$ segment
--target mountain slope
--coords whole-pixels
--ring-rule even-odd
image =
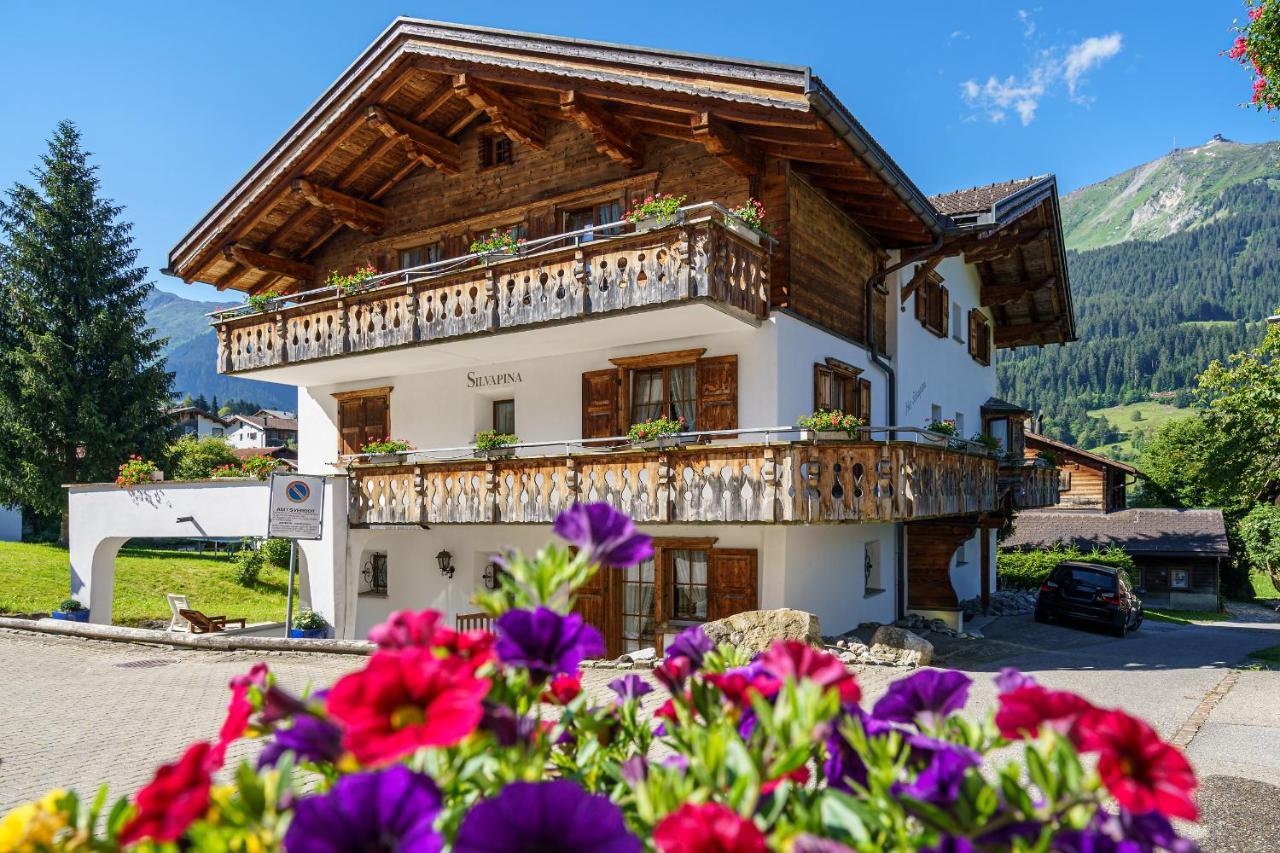
[[[145,305],[148,323],[159,337],[168,339],[162,351],[169,371],[174,372],[174,387],[179,398],[187,394],[225,400],[234,398],[252,401],[264,407],[294,411],[298,402],[295,387],[222,375],[216,372],[217,339],[206,314],[234,303],[213,303],[186,299],[154,288]]]
[[[1203,226],[1217,216],[1227,215],[1217,204],[1223,190],[1243,184],[1268,184],[1274,189],[1280,189],[1280,142],[1260,144],[1239,144],[1216,136],[1210,142],[1194,148],[1180,149],[1096,184],[1068,193],[1062,200],[1062,219],[1069,249],[1088,250],[1135,240],[1155,240]]]

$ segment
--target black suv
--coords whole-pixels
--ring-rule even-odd
[[[1036,622],[1045,622],[1060,618],[1080,619],[1108,626],[1116,636],[1124,637],[1128,630],[1137,630],[1143,619],[1142,604],[1119,569],[1085,562],[1064,562],[1059,564],[1041,586],[1034,615]]]

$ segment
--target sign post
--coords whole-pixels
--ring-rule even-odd
[[[270,479],[269,513],[267,534],[269,538],[285,538],[291,540],[287,592],[285,638],[290,636],[294,602],[294,588],[297,565],[297,540],[320,540],[323,535],[323,521],[325,478],[321,476],[273,472]]]

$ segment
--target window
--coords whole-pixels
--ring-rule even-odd
[[[951,307],[951,325],[952,335],[955,341],[963,343],[965,340],[965,333],[963,319],[963,310],[959,303],[954,303]]]
[[[916,308],[916,317],[926,329],[939,337],[945,337],[948,333],[950,306],[948,289],[942,284],[942,277],[931,271],[915,292]]]
[[[596,229],[600,226],[621,220],[622,216],[622,204],[617,200],[563,211],[562,227],[564,232],[571,232],[586,228]],[[618,233],[619,228],[615,226],[614,228],[598,230],[581,235],[577,238],[579,242],[590,242],[596,234],[611,235]]]
[[[981,311],[974,309],[969,312],[969,353],[973,359],[983,365],[989,365],[991,361],[991,350],[992,346],[990,320]]]
[[[966,540],[958,546],[955,556],[955,563],[957,567],[963,566],[968,564],[968,557],[967,555],[969,540]]]
[[[492,405],[492,429],[500,434],[516,435],[515,422],[515,402],[512,398],[504,400],[495,400]]]
[[[870,542],[863,545],[864,596],[870,596],[884,591],[881,575],[880,546],[878,542]]]
[[[657,418],[666,417],[676,420],[683,419],[686,430],[691,431],[698,429],[697,415],[696,364],[687,364],[658,368],[633,370],[631,376],[631,424]]]
[[[1059,492],[1068,492],[1071,488],[1071,471],[1064,467],[1059,469]]]
[[[622,651],[629,652],[656,646],[655,615],[655,561],[652,557],[638,564],[623,569],[622,610]]]
[[[480,168],[486,168],[513,163],[513,152],[511,140],[504,135],[492,134],[481,134],[479,138],[480,142]]]
[[[1009,418],[994,418],[987,421],[986,434],[996,439],[1002,452],[1008,452],[1010,448],[1010,438],[1009,434],[1010,422]]]
[[[439,243],[438,243],[401,250],[399,254],[399,269],[410,269],[441,260],[441,247]]]
[[[356,391],[335,393],[333,397],[338,401],[338,419],[339,453],[343,455],[357,454],[363,446],[371,442],[389,437],[391,433],[389,411],[390,386]]]
[[[861,370],[829,357],[824,363],[814,365],[814,410],[837,411],[869,419],[871,390],[869,380],[859,378]]]
[[[966,438],[964,418],[964,414],[960,412],[956,412],[954,418],[956,435],[961,438]]]
[[[931,423],[941,423],[943,420],[941,405],[933,404],[931,406]]]
[[[385,596],[388,590],[387,573],[387,553],[375,552],[368,557],[361,570],[359,595]]]
[[[1190,584],[1189,571],[1185,569],[1172,569],[1170,572],[1170,585],[1171,589],[1186,590],[1190,588]]]
[[[670,590],[672,599],[669,611],[673,620],[682,621],[707,621],[707,591],[708,553],[704,550],[672,550],[670,556],[672,566]]]
[[[216,426],[212,428],[211,434],[214,436],[224,436],[225,432],[224,427]]]

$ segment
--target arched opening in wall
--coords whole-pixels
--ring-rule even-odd
[[[160,539],[136,538],[127,541],[116,554],[112,600],[112,622],[117,625],[167,631],[202,633],[231,630],[267,636],[284,636],[289,558],[289,539],[225,538]],[[302,550],[297,550],[294,615],[308,607],[310,596]]]

